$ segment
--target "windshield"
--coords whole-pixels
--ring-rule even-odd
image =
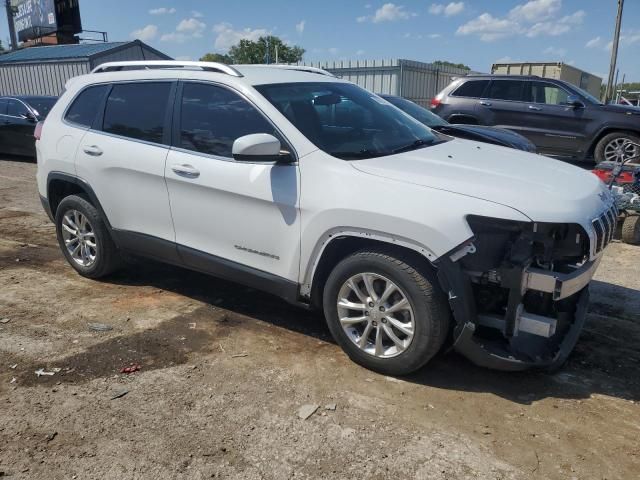
[[[581,95],[591,102],[598,105],[603,105],[603,103],[598,99],[586,91],[572,84],[572,88],[578,92]]]
[[[423,107],[411,101],[401,97],[389,96],[382,96],[389,102],[414,118],[430,128],[448,125],[448,123],[440,117],[429,111]]]
[[[263,95],[277,108],[317,147],[331,155],[343,159],[363,159],[388,155],[425,147],[443,140],[424,125],[405,114],[383,99],[353,84],[320,82],[312,83],[270,84],[255,87]]]
[[[58,98],[42,97],[35,97],[27,99],[27,103],[37,112],[39,119],[44,119],[48,114],[56,102]]]

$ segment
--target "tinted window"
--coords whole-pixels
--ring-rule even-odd
[[[168,106],[170,93],[172,87],[171,83],[144,83],[117,84],[113,86],[106,103],[103,126],[103,131],[131,138],[162,144],[163,139],[165,118]]]
[[[232,158],[232,145],[236,139],[245,135],[260,133],[266,133],[274,135],[279,138],[274,128],[253,106],[236,94],[224,88],[211,85],[192,83],[185,83],[183,90],[181,112],[180,146],[185,149],[228,158]]]
[[[529,102],[558,105],[565,105],[567,102],[568,92],[552,84],[544,82],[530,82]]]
[[[109,87],[105,85],[100,85],[87,88],[80,93],[74,101],[68,110],[65,119],[70,122],[88,127],[92,126],[96,117],[98,110],[101,106],[107,91]]]
[[[0,115],[5,115],[7,111],[7,100],[5,99],[0,99]]]
[[[26,115],[28,112],[28,110],[23,103],[15,100],[8,99],[8,107],[7,114],[11,116],[18,117],[22,115]]]
[[[489,83],[489,80],[472,80],[464,83],[451,94],[452,96],[469,97],[478,98],[483,97],[484,92]]]
[[[413,102],[403,98],[389,96],[391,97],[383,97],[392,104],[419,121],[425,125],[431,127],[442,126],[448,124],[445,120]]]
[[[28,100],[29,105],[36,111],[40,119],[42,119],[46,117],[55,104],[57,100],[56,98],[42,97],[35,97]]]
[[[501,100],[520,101],[522,100],[522,91],[524,82],[509,80],[492,80],[487,97],[493,99]]]

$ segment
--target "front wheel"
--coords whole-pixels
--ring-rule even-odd
[[[387,375],[405,375],[417,370],[429,361],[439,350],[447,337],[450,313],[445,296],[436,285],[435,275],[426,268],[420,268],[404,257],[384,250],[359,251],[341,261],[330,274],[324,290],[323,304],[327,323],[335,340],[353,361],[367,368]]]

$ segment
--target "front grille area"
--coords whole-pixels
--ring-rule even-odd
[[[593,228],[595,235],[595,245],[593,250],[595,254],[600,253],[610,243],[613,238],[616,228],[618,212],[616,208],[612,207],[611,209],[605,211],[598,217],[592,221]]]

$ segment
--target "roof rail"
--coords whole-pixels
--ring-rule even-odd
[[[323,69],[315,67],[300,65],[292,65],[270,64],[249,64],[245,65],[235,65],[241,67],[251,67],[274,68],[289,70],[300,71],[319,74],[327,76],[335,77],[335,75]]]
[[[91,73],[98,73],[114,71],[131,70],[160,69],[181,69],[198,68],[204,71],[218,72],[237,77],[243,76],[239,71],[229,65],[213,62],[185,61],[158,60],[156,61],[131,61],[109,62],[100,65],[93,69]]]

